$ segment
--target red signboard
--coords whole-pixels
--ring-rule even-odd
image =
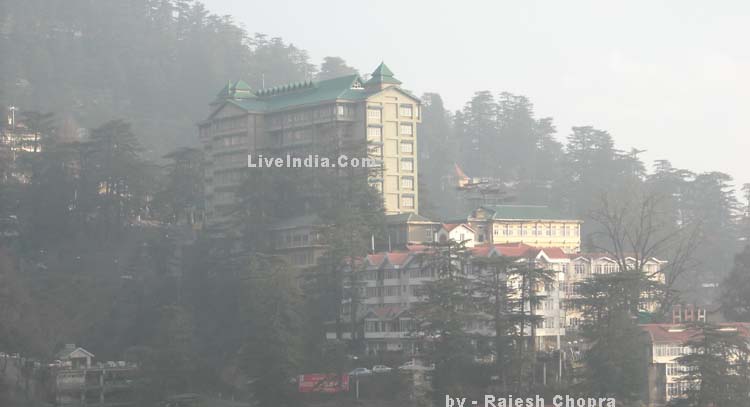
[[[349,390],[349,379],[348,375],[344,375],[340,380],[338,375],[334,374],[305,374],[298,376],[298,391],[302,393],[310,393],[314,392],[319,393],[334,393],[345,392]]]

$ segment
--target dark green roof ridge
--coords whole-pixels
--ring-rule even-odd
[[[539,205],[483,205],[482,208],[492,212],[492,219],[501,220],[575,220],[575,218],[570,216],[565,216],[558,211],[547,206]]]
[[[371,78],[366,82],[369,84],[379,84],[383,83],[390,84],[401,84],[402,82],[395,78],[393,72],[386,66],[384,62],[380,62],[382,63],[375,69],[371,75]]]

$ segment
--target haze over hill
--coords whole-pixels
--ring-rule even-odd
[[[642,158],[648,163],[657,159],[670,159],[675,166],[700,171],[718,170],[732,174],[739,185],[750,181],[750,170],[744,153],[750,148],[750,122],[744,119],[750,108],[750,77],[741,73],[750,71],[750,53],[745,43],[750,34],[750,3],[732,0],[709,6],[699,1],[631,2],[616,4],[588,1],[571,3],[547,1],[513,2],[468,1],[460,4],[443,0],[402,2],[390,0],[360,3],[354,16],[332,11],[349,9],[352,3],[341,0],[316,2],[280,1],[256,7],[256,3],[239,0],[205,0],[206,6],[219,14],[230,14],[250,31],[279,36],[310,52],[313,62],[333,53],[366,72],[383,58],[416,93],[439,92],[451,110],[460,109],[476,90],[508,91],[530,97],[541,116],[554,116],[561,139],[569,134],[571,126],[589,125],[611,131],[620,148],[636,147],[647,151]]]

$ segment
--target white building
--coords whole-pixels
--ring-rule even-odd
[[[425,284],[436,279],[434,271],[424,266],[420,261],[425,246],[410,246],[411,250],[400,252],[376,253],[365,257],[361,274],[357,279],[359,287],[359,298],[358,313],[361,317],[363,335],[367,353],[376,353],[384,351],[400,351],[408,354],[419,353],[420,343],[413,334],[415,326],[411,311],[413,305],[425,299]],[[564,294],[563,288],[566,266],[571,259],[560,249],[552,248],[540,249],[521,244],[505,245],[484,245],[471,248],[472,258],[505,256],[517,258],[523,262],[533,262],[536,267],[544,268],[554,272],[554,280],[537,288],[537,295],[544,297],[534,308],[534,314],[540,319],[535,330],[538,349],[543,350],[557,349],[560,345],[560,338],[565,335],[565,312],[563,304]],[[488,319],[478,318],[473,321],[467,321],[467,331],[482,336],[492,336],[494,332]],[[470,264],[468,269],[469,277],[482,272],[481,268]],[[347,319],[351,311],[351,303],[345,302],[341,312]],[[525,310],[531,315],[531,306],[527,301]],[[507,283],[512,286],[520,283],[511,279]],[[531,327],[526,327],[525,334],[531,336]],[[351,338],[351,333],[345,332],[344,339]],[[335,334],[329,331],[329,339],[335,338]]]
[[[685,380],[684,376],[688,371],[689,367],[680,364],[677,359],[691,353],[691,348],[685,345],[688,341],[697,339],[698,331],[686,325],[672,323],[674,324],[649,324],[641,325],[642,330],[648,335],[651,359],[651,365],[649,381],[649,407],[661,407],[675,399],[685,397],[687,392],[691,387],[691,383]],[[733,322],[718,324],[720,330],[728,332],[736,332],[750,341],[750,323],[741,323]]]
[[[465,242],[465,247],[470,248],[475,246],[476,238],[476,232],[472,227],[465,223],[447,223],[442,225],[436,234],[436,242],[445,243],[451,240],[458,242]]]

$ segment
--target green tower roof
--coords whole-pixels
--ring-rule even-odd
[[[395,78],[393,72],[382,62],[373,72],[370,78],[367,83],[370,84],[378,84],[382,83],[391,84],[401,84],[402,82]]]

